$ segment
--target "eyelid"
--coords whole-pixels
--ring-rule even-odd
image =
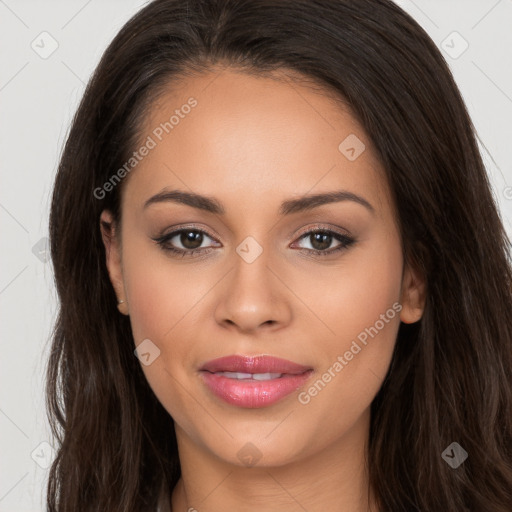
[[[205,234],[217,242],[219,242],[218,238],[220,238],[220,236],[201,226],[193,224],[179,225],[168,230],[165,230],[160,234],[156,237],[161,238],[166,237],[172,234],[175,235],[183,231],[189,230],[193,231],[197,231]]]
[[[297,235],[295,235],[294,241],[313,231],[319,231],[321,230],[330,231],[342,236],[352,237],[351,233],[347,230],[322,223],[318,223],[311,226],[301,229]],[[172,234],[176,235],[178,233],[187,229],[200,231],[204,233],[215,241],[220,243],[218,239],[220,236],[212,233],[208,229],[192,223],[190,224],[186,224],[182,226],[177,226],[172,228],[167,232],[162,232],[157,238],[162,238]],[[288,235],[290,237],[293,232]]]
[[[306,234],[310,233],[312,231],[319,231],[323,230],[335,233],[342,236],[352,237],[351,233],[347,230],[330,225],[322,223],[318,223],[314,225],[303,229],[299,231],[299,232],[296,236],[299,238]]]

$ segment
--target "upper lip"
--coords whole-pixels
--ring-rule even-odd
[[[205,363],[199,370],[207,371],[212,373],[219,372],[260,373],[301,374],[313,368],[306,366],[287,360],[267,355],[255,356],[231,355],[211,360]]]

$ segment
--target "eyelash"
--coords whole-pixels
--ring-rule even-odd
[[[215,241],[214,237],[204,230],[190,227],[191,228],[183,228],[161,236],[152,239],[165,251],[177,256],[186,257],[192,257],[197,253],[210,253],[211,247],[191,249],[179,249],[169,245],[169,241],[176,236],[182,233],[192,232],[204,234]],[[328,256],[348,248],[357,241],[353,238],[348,236],[325,228],[316,227],[300,235],[299,241],[313,234],[319,233],[333,236],[337,240],[342,243],[333,249],[326,250],[304,249],[310,254],[317,256]]]

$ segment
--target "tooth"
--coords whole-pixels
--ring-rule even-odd
[[[278,373],[257,373],[252,375],[253,380],[268,380],[278,378],[282,376],[282,374]]]
[[[253,374],[249,373],[233,372],[216,372],[217,374],[228,378],[240,380],[252,379],[261,381],[279,378],[283,375],[279,373],[257,373]]]
[[[219,372],[218,374],[229,378],[238,379],[248,379],[252,378],[252,374],[248,373],[230,372]]]

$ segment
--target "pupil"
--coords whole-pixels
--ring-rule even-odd
[[[317,250],[323,250],[328,249],[331,244],[332,240],[332,235],[325,233],[314,233],[313,236],[312,234],[313,238],[312,244],[313,248]]]
[[[185,248],[190,249],[195,249],[201,246],[202,242],[202,234],[198,232],[189,231],[181,233],[181,242]]]

